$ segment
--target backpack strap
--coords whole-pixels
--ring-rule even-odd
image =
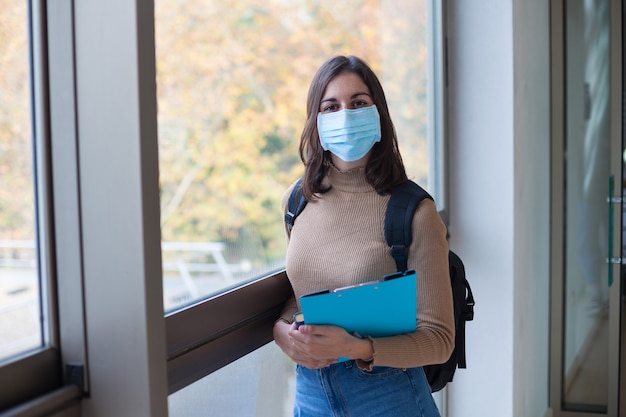
[[[284,217],[285,222],[289,231],[292,229],[295,222],[296,217],[300,214],[305,207],[307,203],[307,201],[304,197],[302,190],[302,178],[299,178],[295,184],[292,190],[288,200],[287,207],[287,212]]]
[[[426,198],[433,200],[432,196],[413,181],[408,180],[392,190],[390,199],[386,210],[384,230],[385,234],[385,239],[391,250],[391,254],[395,261],[398,271],[405,271],[407,268],[408,248],[412,242],[411,229],[413,214],[422,200]]]

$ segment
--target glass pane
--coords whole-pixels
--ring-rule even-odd
[[[576,411],[606,412],[608,397],[609,342],[608,321],[608,290],[610,285],[606,260],[608,255],[609,226],[607,199],[609,192],[610,162],[609,111],[609,41],[610,25],[608,0],[592,2],[578,0],[566,2],[566,86],[567,90],[566,127],[566,229],[565,324],[563,395],[564,409]]]
[[[280,203],[283,192],[303,172],[298,153],[299,138],[305,119],[305,104],[308,86],[315,71],[328,58],[337,54],[352,54],[364,58],[378,74],[383,84],[409,176],[424,186],[428,187],[427,13],[426,2],[409,0],[368,1],[362,0],[269,1],[247,0],[228,2],[213,0],[156,0],[157,83],[165,307],[170,310],[283,266],[285,240]]]
[[[294,364],[273,342],[169,396],[169,417],[217,416],[258,417],[283,417],[293,416],[293,404]]]
[[[28,7],[26,1],[0,0],[0,72],[0,178],[0,275],[0,360],[41,345],[39,289],[35,240],[32,133],[30,115],[28,20]]]

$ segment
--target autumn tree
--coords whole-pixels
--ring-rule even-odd
[[[261,250],[256,256],[263,262],[280,259],[284,251],[284,236],[280,207],[281,194],[303,171],[297,152],[301,128],[304,124],[307,89],[314,72],[323,61],[336,54],[352,54],[364,58],[381,75],[399,132],[408,133],[406,141],[401,135],[401,146],[407,148],[410,156],[425,153],[425,80],[424,9],[410,1],[253,1],[222,2],[201,0],[156,0],[156,30],[162,202],[162,228],[164,240],[218,240],[233,244],[249,243],[250,249]],[[422,175],[426,173],[425,157],[418,158]]]
[[[0,72],[0,240],[32,240],[35,234],[34,227],[34,197],[32,164],[33,152],[30,115],[29,58],[27,11],[27,3],[8,0],[0,0]]]
[[[155,0],[155,11],[162,234],[164,241],[222,241],[233,251],[232,258],[246,258],[260,265],[282,260],[285,245],[280,203],[284,190],[303,172],[297,151],[301,130],[304,123],[306,94],[312,76],[321,63],[333,55],[350,54],[363,58],[372,66],[382,81],[398,135],[404,160],[411,177],[423,182],[427,171],[426,132],[427,121],[426,86],[425,2],[410,0],[248,0],[228,1],[202,0]],[[30,239],[34,236],[32,170],[26,8],[22,2],[0,0],[0,139],[0,239]]]

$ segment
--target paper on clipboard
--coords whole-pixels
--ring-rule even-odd
[[[299,298],[305,324],[322,324],[339,326],[351,333],[356,333],[361,336],[382,337],[395,335],[416,331],[416,274],[415,269],[388,275],[379,281],[338,289],[332,292],[325,291],[304,295]]]

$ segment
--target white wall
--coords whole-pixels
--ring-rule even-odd
[[[451,0],[448,5],[449,126],[450,142],[450,185],[451,247],[462,256],[477,302],[474,321],[468,324],[466,338],[468,370],[459,370],[450,388],[449,416],[542,416],[547,408],[548,370],[549,206],[549,47],[548,5],[536,0],[530,2],[493,0]]]

